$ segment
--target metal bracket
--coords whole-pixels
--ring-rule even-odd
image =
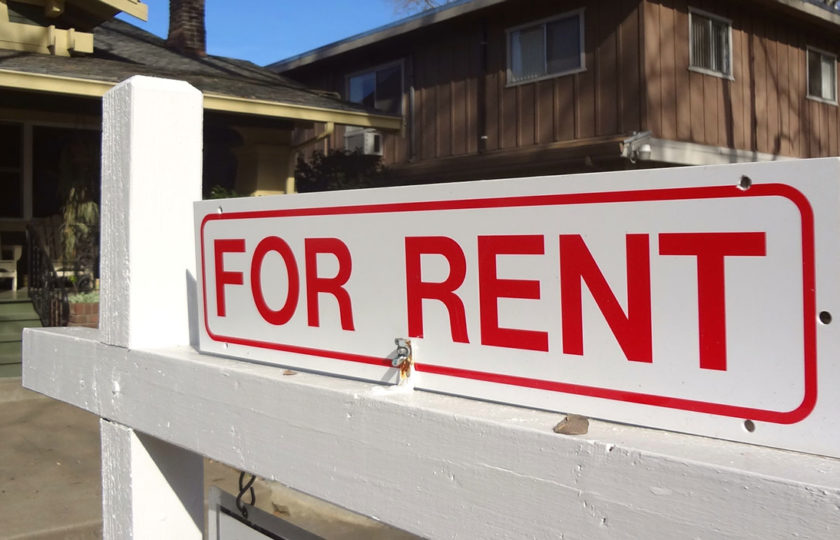
[[[411,375],[411,366],[413,365],[412,348],[410,340],[403,338],[395,338],[394,342],[397,348],[396,347],[395,355],[391,362],[392,367],[400,368],[400,379],[403,380]]]

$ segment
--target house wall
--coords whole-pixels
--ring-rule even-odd
[[[836,54],[840,53],[840,41],[818,25],[747,3],[701,0],[645,0],[643,7],[643,29],[645,98],[642,126],[662,138],[796,157],[818,157],[840,154],[840,125],[837,106],[807,98],[806,51],[811,46]],[[729,80],[688,70],[689,60],[689,6],[732,20],[733,79]]]
[[[637,0],[593,1],[579,2],[529,1],[504,3],[480,14],[475,13],[390,40],[387,44],[355,51],[286,73],[312,87],[333,90],[345,96],[346,75],[378,65],[399,60],[404,62],[405,91],[403,103],[405,126],[401,135],[385,135],[384,156],[386,163],[397,164],[489,152],[531,148],[641,130],[641,10]],[[585,71],[530,83],[507,86],[506,29],[584,7]],[[343,129],[338,129],[327,144],[335,149],[343,147]],[[486,69],[482,48],[486,36]],[[414,89],[413,107],[409,96],[412,85]]]
[[[807,98],[806,51],[809,46],[840,54],[836,30],[765,4],[711,0],[635,0],[562,2],[533,0],[508,2],[287,72],[291,76],[311,86],[335,91],[345,96],[346,75],[393,61],[404,61],[405,85],[403,104],[405,123],[401,134],[384,136],[384,158],[387,165],[432,165],[436,160],[482,153],[512,153],[522,158],[530,151],[542,158],[555,149],[645,130],[659,138],[791,157],[816,157],[840,154],[840,118],[837,106]],[[585,71],[520,85],[506,85],[506,29],[583,7],[585,16]],[[732,20],[733,77],[729,79],[689,70],[689,6]],[[340,127],[319,149],[342,148],[344,130]],[[486,58],[481,47],[486,34]]]

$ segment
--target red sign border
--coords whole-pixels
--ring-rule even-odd
[[[782,424],[793,424],[806,418],[815,407],[817,396],[816,294],[814,221],[812,206],[801,192],[789,185],[778,183],[756,184],[745,190],[735,186],[710,186],[565,194],[551,194],[488,198],[404,202],[341,206],[299,208],[208,214],[203,218],[200,229],[204,324],[208,336],[215,341],[293,353],[381,366],[388,361],[383,358],[213,334],[210,329],[207,312],[204,237],[205,226],[211,221],[312,216],[345,215],[516,207],[687,200],[701,200],[744,197],[782,197],[792,202],[800,212],[802,237],[804,368],[804,395],[801,404],[793,410],[783,412],[588,386],[420,363],[413,367],[420,372],[599,398]]]

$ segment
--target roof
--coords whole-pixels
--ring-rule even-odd
[[[508,0],[456,0],[433,9],[425,10],[404,19],[376,28],[292,57],[267,65],[267,68],[280,73],[358,48],[428,26],[458,17],[474,11],[504,2]]]
[[[426,10],[401,20],[352,36],[268,65],[268,69],[281,73],[300,67],[381,41],[402,35],[406,33],[436,24],[505,2],[510,0],[456,0],[434,9]],[[831,26],[836,28],[840,27],[840,11],[835,0],[752,0],[789,11],[801,16],[809,17],[822,24]]]
[[[16,51],[0,51],[0,87],[82,96],[99,97],[116,84],[134,75],[142,75],[185,80],[205,94],[205,109],[261,116],[270,116],[313,121],[328,121],[397,130],[401,125],[401,117],[381,113],[340,99],[335,95],[317,91],[247,61],[217,56],[191,57],[166,48],[165,40],[123,21],[109,20],[94,30],[94,53],[86,56],[64,57]]]

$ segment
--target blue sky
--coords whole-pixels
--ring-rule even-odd
[[[405,17],[405,13],[396,13],[393,1],[387,0],[206,0],[207,49],[210,54],[242,58],[263,65],[298,54]],[[168,28],[168,0],[143,0],[149,7],[149,21],[145,23],[133,17],[122,14],[120,18],[165,38]]]

